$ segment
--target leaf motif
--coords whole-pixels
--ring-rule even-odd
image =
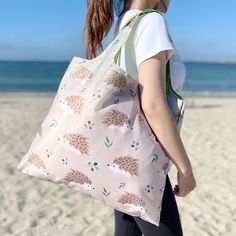
[[[54,119],[50,126],[51,127],[56,127],[58,125],[58,121],[55,119]]]
[[[124,188],[124,187],[126,183],[122,182],[121,181],[119,188]]]
[[[103,186],[103,193],[106,197],[107,196],[111,193],[109,192],[108,192]]]
[[[111,145],[114,143],[110,141],[108,137],[106,137],[106,139],[104,143],[105,143],[105,144],[108,148],[112,146]]]
[[[115,100],[114,103],[117,104],[119,103],[119,98]]]
[[[151,163],[157,162],[158,158],[159,158],[157,154],[152,155],[155,157],[153,158]]]
[[[132,89],[128,90],[130,91],[130,95],[133,97],[137,96],[136,95],[136,94]]]

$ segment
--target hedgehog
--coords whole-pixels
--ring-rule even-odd
[[[62,108],[71,113],[76,115],[77,114],[81,114],[84,107],[84,103],[85,99],[83,97],[79,96],[71,95],[72,96],[68,96],[63,100],[59,100],[59,102]]]
[[[121,90],[126,87],[127,82],[126,77],[126,73],[124,71],[120,70],[115,70],[103,81],[105,82],[113,88],[113,87]]]
[[[70,78],[74,80],[80,80],[83,86],[86,83],[92,78],[93,74],[87,67],[84,66],[82,67],[78,70],[73,72],[68,75],[69,77]]]
[[[39,171],[45,174],[48,174],[46,169],[46,165],[45,164],[38,154],[35,153],[31,151],[28,155],[27,163],[28,161],[33,167],[34,168],[38,171]]]
[[[145,204],[144,200],[135,194],[133,193],[126,192],[121,196],[120,197],[117,201],[118,202],[124,205],[126,205],[130,206],[134,209],[138,211],[145,212],[148,210],[145,210]]]
[[[70,171],[66,173],[66,174],[62,180],[68,182],[73,182],[79,184],[79,186],[85,189],[94,189],[94,187],[92,187],[92,180],[87,176],[83,173],[77,170],[75,170],[71,168],[70,167]]]
[[[130,177],[131,176],[135,176],[133,175],[139,176],[139,164],[138,162],[139,160],[133,157],[127,156],[121,156],[119,157],[114,159],[112,164],[107,164],[107,165],[111,170],[114,174],[115,173],[123,175]]]
[[[126,133],[131,130],[130,123],[130,121],[127,115],[124,113],[116,109],[112,109],[106,113],[105,116],[104,120],[101,122],[105,124],[110,128],[112,129],[116,129],[122,132],[122,133]]]
[[[66,148],[70,150],[74,151],[80,155],[84,154],[89,155],[89,147],[88,138],[80,134],[74,133],[67,133],[63,135],[63,138],[58,138],[59,142]]]

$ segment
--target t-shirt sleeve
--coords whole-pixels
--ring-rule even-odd
[[[174,45],[171,40],[167,26],[164,16],[156,12],[152,12],[144,16],[140,21],[134,33],[133,42],[134,52],[136,63],[137,68],[142,62],[151,57],[155,55],[161,51],[166,50],[167,52],[167,61],[176,51]]]

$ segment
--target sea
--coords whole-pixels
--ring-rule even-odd
[[[69,65],[70,61],[60,62],[25,61],[0,61],[0,92],[56,92],[59,86],[59,84],[66,70]],[[236,64],[196,62],[184,62],[186,69],[186,77],[183,89],[183,94],[204,94],[208,95],[221,94],[236,94]]]

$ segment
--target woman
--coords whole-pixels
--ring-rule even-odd
[[[169,59],[171,63],[171,76],[173,89],[177,92],[181,93],[184,79],[184,69],[173,43],[170,38],[167,26],[163,15],[156,12],[152,12],[143,17],[136,28],[132,41],[132,48],[126,48],[122,47],[120,59],[120,66],[130,74],[134,78],[138,78],[140,93],[140,102],[148,122],[158,139],[168,152],[170,159],[177,169],[177,183],[173,191],[168,175],[167,175],[165,188],[163,196],[161,216],[159,227],[140,218],[126,214],[114,209],[115,217],[115,236],[138,236],[143,234],[147,236],[159,235],[166,236],[179,236],[183,235],[178,209],[175,198],[175,196],[184,197],[192,191],[196,186],[196,182],[192,170],[191,164],[184,147],[174,119],[168,106],[165,92],[166,64]],[[87,31],[87,58],[95,57],[98,49],[103,49],[101,42],[103,38],[108,34],[113,22],[113,7],[115,7],[115,11],[118,16],[115,32],[122,27],[131,16],[136,14],[147,8],[155,9],[166,13],[170,0],[117,0],[90,0],[86,20],[85,30]],[[124,50],[130,50],[128,54]]]

